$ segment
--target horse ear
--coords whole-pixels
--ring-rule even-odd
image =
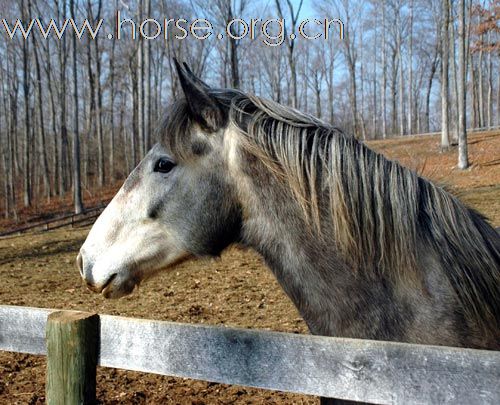
[[[214,97],[209,95],[210,88],[202,81],[193,74],[185,63],[183,68],[179,63],[175,57],[174,62],[181,86],[185,96],[191,115],[197,123],[210,132],[215,132],[224,126],[224,118],[223,111],[219,102]]]
[[[202,80],[193,73],[189,66],[186,62],[185,63],[184,61],[182,65],[185,71],[193,81],[200,85],[200,86],[206,90],[210,90],[210,87]]]

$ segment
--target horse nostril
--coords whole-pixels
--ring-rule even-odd
[[[110,286],[113,281],[117,276],[119,274],[115,273],[114,273],[102,284],[101,285],[97,284],[97,285],[92,282],[88,280],[85,280],[87,287],[92,291],[97,293],[101,293],[109,286]]]
[[[77,255],[76,262],[76,264],[82,277],[84,276],[83,267],[83,256],[81,252]]]

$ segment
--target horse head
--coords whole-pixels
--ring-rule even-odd
[[[232,189],[223,152],[223,140],[228,120],[226,107],[210,94],[211,88],[193,75],[187,66],[182,67],[175,61],[184,97],[174,103],[161,128],[161,141],[152,148],[128,177],[121,188],[94,224],[77,257],[77,262],[81,275],[89,288],[110,298],[120,297],[130,293],[141,281],[190,257],[216,256],[231,243],[238,240],[241,224],[241,211]]]

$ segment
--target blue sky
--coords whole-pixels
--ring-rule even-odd
[[[310,17],[315,15],[314,9],[311,1],[309,0],[305,0],[301,11],[301,18],[305,18]],[[292,0],[292,4],[297,8],[300,2],[299,0]]]
[[[314,16],[314,9],[313,2],[310,0],[304,0],[304,3],[303,3],[301,12],[300,17],[302,19]],[[275,0],[268,0],[267,5],[269,8],[273,8],[274,9]],[[294,5],[294,9],[295,9],[299,6],[300,0],[291,0],[292,4]]]

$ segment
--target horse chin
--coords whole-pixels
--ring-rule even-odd
[[[131,294],[137,286],[138,287],[140,283],[154,277],[163,271],[169,271],[176,267],[181,263],[193,257],[193,255],[187,252],[183,252],[183,253],[167,264],[156,269],[152,269],[130,272],[126,270],[117,273],[101,291],[92,290],[102,294],[105,299],[117,299]]]

